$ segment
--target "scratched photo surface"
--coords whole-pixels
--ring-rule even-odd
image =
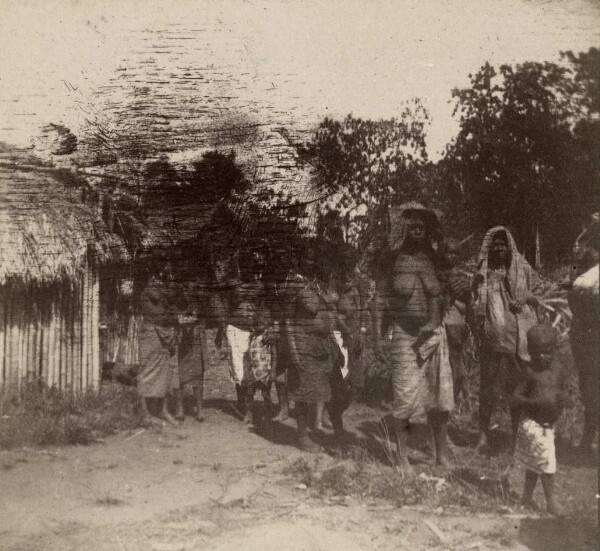
[[[600,137],[600,3],[596,0],[153,1],[65,0],[58,2],[0,0],[0,550],[519,550],[592,550],[598,547],[598,437]]]

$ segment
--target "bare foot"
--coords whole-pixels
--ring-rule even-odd
[[[145,414],[143,417],[143,423],[148,426],[151,427],[156,427],[161,425],[161,421],[157,418],[149,414]]]
[[[246,413],[243,420],[245,425],[252,425],[253,423],[253,417],[252,412],[246,412]]]
[[[299,437],[298,442],[298,447],[303,451],[311,453],[317,453],[321,451],[321,447],[310,439],[308,435],[304,435]]]
[[[201,413],[197,413],[195,417],[196,421],[200,422],[204,422],[205,421],[205,417]]]
[[[522,499],[520,505],[522,508],[537,512],[539,512],[540,508],[536,501],[532,499]]]
[[[450,468],[452,467],[452,463],[445,453],[444,455],[438,456],[436,459],[436,465],[441,466],[446,468]]]
[[[178,424],[176,420],[167,412],[163,411],[161,414],[161,419],[172,425],[177,426]]]
[[[277,415],[273,418],[273,421],[282,422],[288,419],[289,418],[289,414],[288,410],[280,410]]]
[[[414,477],[416,474],[414,467],[410,464],[407,457],[402,457],[396,452],[396,463],[405,477],[410,478]]]
[[[399,466],[405,478],[413,478],[416,476],[416,472],[413,466],[406,460],[407,461],[402,461]]]
[[[547,501],[547,509],[550,514],[556,517],[562,517],[565,515],[564,511],[555,498]]]

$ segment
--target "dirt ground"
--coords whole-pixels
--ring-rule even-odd
[[[325,469],[340,462],[339,456],[325,452],[311,456],[294,448],[294,420],[281,424],[265,424],[260,430],[244,425],[234,410],[231,385],[223,372],[210,371],[206,393],[208,405],[204,424],[187,417],[181,426],[138,430],[116,435],[92,446],[43,449],[23,449],[0,452],[0,550],[146,550],[169,551],[203,549],[220,550],[382,550],[455,549],[574,550],[597,549],[597,471],[591,466],[563,463],[558,474],[558,490],[569,516],[558,521],[542,513],[524,512],[513,506],[499,506],[482,514],[471,507],[447,507],[405,506],[368,496],[324,495],[301,483],[292,466],[300,459]],[[383,412],[355,403],[346,414],[348,427],[359,445],[367,441],[365,426],[376,426]],[[457,464],[475,460],[473,450],[459,443],[454,449]],[[513,487],[520,493],[523,475],[515,471]],[[543,503],[540,488],[537,497]]]

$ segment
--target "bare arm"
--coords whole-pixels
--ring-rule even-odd
[[[381,291],[377,290],[372,305],[373,340],[375,354],[378,360],[388,365],[389,361],[383,350],[381,341],[382,339],[382,329],[384,312],[387,306],[385,298],[381,295]]]
[[[531,381],[525,381],[517,385],[511,400],[511,405],[528,409],[537,409],[557,406],[555,402],[542,392],[538,392],[536,397],[525,396],[528,392]]]
[[[530,399],[525,396],[527,388],[528,382],[526,381],[521,381],[517,386],[513,392],[512,397],[511,395],[510,405],[514,407],[520,407],[532,405]]]
[[[292,320],[295,313],[295,306],[293,302],[286,306],[283,325],[284,336],[287,342],[291,356],[292,364],[298,368],[300,365],[300,357],[297,348],[295,337],[295,332]]]

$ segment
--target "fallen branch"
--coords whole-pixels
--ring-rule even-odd
[[[142,429],[130,436],[125,439],[125,441],[128,441],[140,435],[146,431],[146,429],[144,428]]]
[[[424,519],[423,522],[437,537],[439,539],[440,543],[444,544],[448,541],[446,537],[436,525],[436,524],[431,521],[427,519]]]

